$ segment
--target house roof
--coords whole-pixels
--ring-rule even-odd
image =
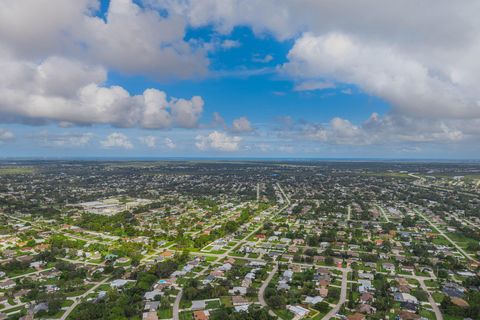
[[[361,320],[365,319],[365,316],[362,314],[357,312],[353,314],[348,316],[347,319],[350,320]]]
[[[461,298],[456,297],[452,297],[454,298],[451,298],[451,302],[457,306],[464,308],[470,307],[469,306],[468,302]]]
[[[193,312],[194,318],[196,320],[208,320],[209,318],[208,314],[204,311],[198,310],[200,311],[195,311]]]
[[[400,311],[399,315],[400,319],[405,320],[415,320],[421,318],[421,316],[412,312],[407,311],[403,310],[405,311]]]

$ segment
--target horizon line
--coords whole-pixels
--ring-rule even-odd
[[[207,161],[211,160],[220,161],[275,161],[298,162],[313,161],[326,162],[330,161],[335,162],[438,162],[460,163],[471,162],[480,162],[479,158],[400,158],[378,157],[125,157],[121,156],[115,157],[91,156],[81,157],[56,157],[46,156],[42,157],[36,156],[30,157],[0,157],[0,162],[11,161],[137,161],[141,162],[164,161]]]

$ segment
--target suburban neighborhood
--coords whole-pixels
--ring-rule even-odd
[[[474,165],[454,165],[297,162],[187,162],[126,162],[70,163],[66,161],[4,164],[0,168],[0,319],[274,319],[393,319],[397,320],[438,319],[480,319],[480,218],[479,167]]]

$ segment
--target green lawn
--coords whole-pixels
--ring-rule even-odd
[[[438,292],[434,292],[433,291],[432,296],[435,301],[435,302],[440,303],[443,301],[444,295],[443,293]]]
[[[329,312],[321,313],[323,312],[319,312],[315,310],[318,313],[313,313],[313,316],[312,316],[309,318],[306,319],[316,320],[320,320]],[[311,312],[313,312],[312,310]]]
[[[281,319],[285,320],[289,320],[293,319],[294,315],[289,311],[285,309],[275,309],[274,311]]]
[[[63,294],[67,297],[73,297],[78,296],[84,293],[90,289],[93,285],[94,284],[90,284],[81,289],[74,291],[70,292],[66,292]]]
[[[15,307],[7,309],[2,310],[2,313],[10,313],[12,312],[21,310],[25,308],[24,306],[17,306],[19,307]]]
[[[58,319],[62,317],[65,312],[64,310],[59,310],[58,312],[53,315],[47,317],[50,317],[48,318]]]
[[[162,319],[171,319],[173,316],[173,312],[172,308],[167,308],[165,309],[159,309],[158,314],[159,318]]]
[[[230,255],[240,257],[242,257],[246,254],[242,253],[234,252],[232,253],[230,253]]]
[[[432,243],[435,244],[445,246],[450,245],[450,242],[448,240],[443,237],[438,237],[434,239],[433,238]]]
[[[180,304],[180,308],[184,309],[186,308],[190,308],[192,306],[192,302],[190,301],[188,301],[184,299],[182,299]]]
[[[27,268],[29,269],[20,270],[16,270],[9,272],[7,272],[7,276],[11,278],[12,277],[14,277],[27,274],[30,273],[35,272],[36,270],[32,268]]]
[[[217,258],[218,257],[206,256],[205,259],[206,261],[211,262],[216,260]]]
[[[463,318],[464,317],[459,317],[446,314],[443,314],[443,316],[444,320],[462,320]]]
[[[427,287],[432,287],[437,288],[438,286],[438,285],[437,281],[433,280],[425,280],[424,282]]]
[[[192,320],[194,319],[193,316],[192,312],[188,311],[183,311],[181,312],[180,312],[179,316],[180,320]]]
[[[111,286],[108,284],[103,284],[99,286],[96,290],[103,291],[107,291],[111,289]]]
[[[218,250],[214,251],[210,251],[211,254],[222,254],[226,252],[226,250]]]
[[[466,237],[466,236],[458,232],[449,232],[447,233],[446,233],[449,237],[461,247],[466,250],[468,245],[469,244],[476,245],[477,243],[474,239]],[[470,253],[474,253],[475,252],[469,251]]]
[[[423,310],[420,311],[420,314],[421,316],[426,318],[430,320],[436,320],[436,318],[435,314],[431,311],[423,309]]]
[[[74,302],[74,301],[68,299],[64,301],[63,301],[61,305],[63,307],[67,307],[71,306]]]
[[[229,307],[233,307],[233,305],[230,297],[228,296],[222,296],[221,298],[220,296],[220,301],[222,305],[228,308]]]
[[[219,300],[215,300],[213,301],[207,301],[206,304],[206,309],[216,309],[220,307],[220,305],[221,305]]]
[[[13,166],[8,166],[10,167],[0,167],[0,176],[3,175],[8,175],[27,174],[31,174],[35,172],[35,171],[33,167]]]

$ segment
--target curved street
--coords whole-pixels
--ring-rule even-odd
[[[268,285],[278,270],[278,264],[275,264],[273,269],[270,272],[268,276],[263,282],[259,290],[258,295],[258,299],[260,304],[264,307],[268,307],[268,306],[264,298],[265,289],[269,286]],[[272,316],[277,316],[270,308],[269,313]]]
[[[339,311],[342,305],[345,303],[347,295],[347,290],[348,272],[350,272],[346,269],[342,269],[342,279],[341,292],[339,301],[334,308],[327,313],[322,319],[323,320],[327,320],[333,318]]]

